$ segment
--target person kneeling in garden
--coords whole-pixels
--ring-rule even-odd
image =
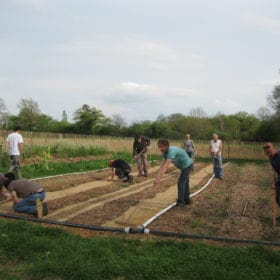
[[[44,190],[38,183],[34,181],[30,181],[26,179],[15,179],[14,173],[9,172],[4,175],[5,188],[6,186],[10,192],[13,202],[13,207],[14,211],[22,213],[31,214],[38,218],[42,218],[48,214],[48,208],[46,202],[42,202],[44,201],[46,195]]]
[[[134,176],[130,175],[131,169],[130,165],[128,163],[121,159],[117,159],[115,160],[110,160],[109,162],[109,166],[112,167],[112,173],[111,180],[113,180],[115,175],[121,180],[124,182],[133,183],[133,177]]]

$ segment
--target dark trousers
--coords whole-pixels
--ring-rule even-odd
[[[116,174],[119,179],[124,179],[126,176],[127,178],[130,172],[130,170],[123,170],[120,168],[116,168]]]
[[[185,204],[190,198],[189,195],[190,195],[189,184],[189,175],[193,168],[193,167],[192,163],[190,166],[186,168],[181,170],[181,173],[178,182],[177,187],[178,185],[178,197],[177,202]]]

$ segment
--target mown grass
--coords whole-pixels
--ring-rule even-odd
[[[156,241],[152,240],[144,241],[122,237],[100,238],[102,237],[83,238],[56,228],[43,227],[31,224],[24,221],[8,221],[0,220],[0,279],[24,280],[28,279],[32,280],[41,279],[84,279],[169,279],[235,279],[279,279],[280,271],[280,251],[259,246],[245,247],[217,247],[200,243],[194,243],[186,241],[160,240]]]

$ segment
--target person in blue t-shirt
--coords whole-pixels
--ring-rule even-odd
[[[189,175],[192,170],[193,165],[192,161],[184,149],[174,146],[169,146],[169,141],[165,139],[158,140],[158,149],[162,152],[164,160],[156,177],[154,181],[154,187],[160,183],[161,179],[166,172],[170,164],[173,163],[177,168],[181,170],[181,173],[178,180],[178,193],[177,206],[182,206],[186,205],[191,204],[189,186]]]

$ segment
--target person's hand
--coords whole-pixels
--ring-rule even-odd
[[[153,183],[153,185],[154,187],[160,184],[160,180],[156,178]]]
[[[13,198],[17,197],[17,195],[15,191],[11,191],[11,195]]]

